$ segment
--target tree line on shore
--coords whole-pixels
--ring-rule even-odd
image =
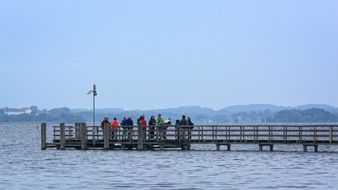
[[[194,120],[196,124],[211,123],[313,123],[338,122],[338,111],[329,111],[321,108],[295,109],[273,110],[268,109],[260,110],[243,110],[231,112],[222,110],[217,111],[209,110],[208,109],[195,106],[195,107],[174,108],[168,109],[143,111],[139,110],[129,111],[124,111],[120,109],[106,109],[98,110],[96,114],[96,122],[99,122],[103,117],[107,116],[110,118],[115,117],[119,118],[128,117],[137,118],[143,114],[148,118],[152,115],[156,115],[160,113],[165,117],[175,119],[180,118],[183,114],[188,115]],[[28,114],[10,115],[6,114],[5,108],[0,109],[0,122],[64,122],[68,123],[79,122],[92,122],[92,110],[72,110],[68,108],[56,108],[49,110],[44,109],[40,110],[35,106],[31,106],[32,112]]]

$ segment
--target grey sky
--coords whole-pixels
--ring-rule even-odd
[[[87,108],[91,106],[91,97],[86,95],[93,83],[97,84],[99,94],[97,98],[98,107],[121,107],[127,109],[139,109],[160,108],[190,105],[206,106],[216,109],[235,104],[268,103],[282,105],[295,105],[311,103],[322,103],[338,106],[338,0],[276,0],[196,1],[14,1],[0,1],[0,81],[1,89],[0,107],[16,107],[37,105],[41,108],[49,108],[62,106]]]

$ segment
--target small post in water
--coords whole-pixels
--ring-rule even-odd
[[[41,148],[42,150],[46,149],[46,125],[47,127],[46,123],[41,123],[41,128],[40,126],[41,134]]]
[[[60,123],[60,149],[63,150],[65,149],[65,125],[64,123]]]

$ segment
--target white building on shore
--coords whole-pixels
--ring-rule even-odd
[[[27,114],[31,114],[32,112],[32,110],[30,108],[26,107],[22,108],[6,108],[4,109],[4,113],[7,115],[14,115]]]

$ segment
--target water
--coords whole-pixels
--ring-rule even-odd
[[[40,137],[38,124],[21,123],[11,124],[1,123],[0,128],[0,189],[138,189],[337,189],[338,183],[338,153],[332,151],[336,151],[338,147],[319,147],[320,151],[330,151],[317,153],[309,152],[305,153],[300,151],[302,147],[279,147],[282,151],[270,152],[262,152],[254,151],[259,148],[255,146],[235,146],[231,152],[223,151],[214,151],[215,147],[210,147],[211,151],[201,151],[201,146],[192,146],[193,151],[111,151],[91,150],[87,151],[73,150],[60,151],[52,149],[40,151]],[[292,152],[284,151],[292,148]]]

